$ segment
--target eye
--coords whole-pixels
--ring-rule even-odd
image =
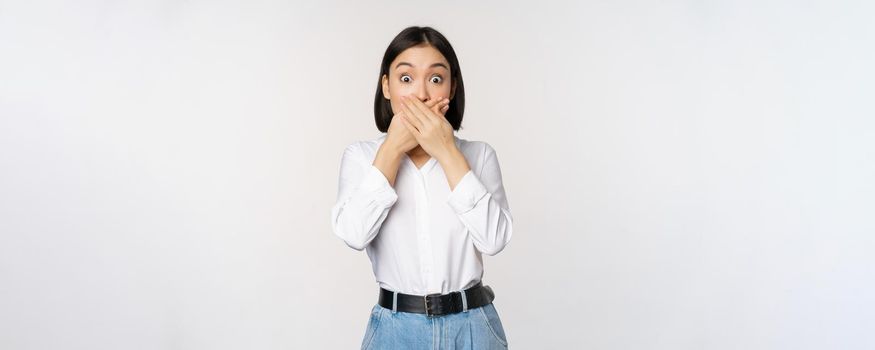
[[[431,82],[438,84],[442,82],[443,80],[441,76],[434,76],[431,78]]]
[[[400,77],[400,80],[403,82],[410,82],[411,79],[410,76],[405,74]]]

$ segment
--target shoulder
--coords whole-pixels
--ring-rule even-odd
[[[368,162],[372,161],[387,135],[384,133],[372,139],[353,141],[346,146],[343,154],[345,158],[349,157],[364,162]]]
[[[488,168],[493,168],[498,164],[496,153],[493,147],[488,142],[479,140],[469,140],[456,137],[457,146],[468,161],[470,167],[475,170],[475,174],[482,174]]]
[[[489,155],[496,153],[494,149],[487,141],[474,140],[470,140],[457,137],[456,138],[457,145],[460,151],[468,157],[480,158],[484,158]]]

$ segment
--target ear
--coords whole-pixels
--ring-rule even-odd
[[[453,82],[450,95],[449,98],[451,101],[454,97],[456,88],[456,83],[454,80]]]
[[[389,88],[389,84],[387,75],[384,74],[381,78],[381,82],[383,95],[385,99],[389,100],[390,99]]]

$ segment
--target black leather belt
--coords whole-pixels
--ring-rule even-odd
[[[483,286],[481,282],[477,282],[475,285],[465,290],[466,303],[463,303],[462,294],[459,290],[445,294],[414,295],[397,293],[397,307],[396,311],[426,314],[428,316],[436,316],[456,313],[464,311],[464,306],[470,309],[489,304],[494,300],[494,293],[490,286]],[[380,291],[378,303],[385,308],[392,309],[394,292],[380,287]]]

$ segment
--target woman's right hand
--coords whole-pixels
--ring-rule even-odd
[[[401,118],[401,114],[404,114],[404,111],[399,111],[398,113],[394,114],[390,123],[387,133],[387,138],[386,142],[393,146],[400,152],[405,153],[416,147],[418,143],[414,136],[410,132],[402,123]],[[437,103],[438,99],[432,99],[424,103],[435,112],[443,115],[448,109],[448,102],[441,103]]]
[[[417,146],[418,142],[403,123],[401,114],[397,114],[393,116],[387,131],[388,136],[379,149],[372,164],[381,171],[388,181],[390,185],[394,187],[400,162],[403,158],[404,154]],[[436,99],[424,102],[429,108],[438,113],[444,115],[448,109],[448,101],[438,104]]]

